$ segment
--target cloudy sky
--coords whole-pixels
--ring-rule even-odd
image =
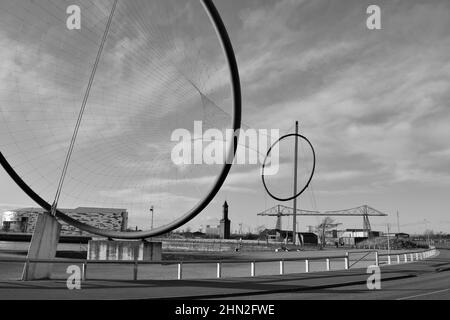
[[[450,111],[447,105],[450,97],[450,3],[446,1],[375,1],[381,8],[382,30],[368,30],[366,9],[373,1],[231,0],[215,1],[231,37],[239,65],[243,95],[243,120],[248,127],[278,129],[283,133],[292,129],[295,119],[300,122],[301,130],[314,144],[317,155],[317,166],[312,185],[299,199],[300,208],[320,211],[344,209],[367,204],[390,215],[371,219],[374,229],[384,230],[387,222],[396,230],[396,211],[400,212],[401,231],[418,232],[426,228],[450,233],[450,220],[448,216],[450,176]],[[174,128],[186,127],[191,131],[193,120],[209,120],[221,129],[230,112],[226,72],[217,42],[197,1],[189,1],[182,5],[142,8],[121,4],[104,56],[87,110],[85,126],[80,129],[80,143],[67,188],[80,197],[67,195],[67,205],[92,203],[85,190],[94,198],[103,197],[101,203],[115,205],[150,201],[155,204],[155,222],[162,225],[177,215],[178,210],[193,204],[208,186],[217,169],[191,169],[171,168],[161,150],[170,150],[169,135]],[[65,21],[65,7],[78,1],[43,1],[36,2],[53,9],[31,11],[12,5],[13,1],[2,1],[0,41],[0,90],[2,118],[1,149],[17,166],[50,199],[67,144],[101,35],[112,1],[99,1],[95,7],[88,1],[79,1],[83,13],[87,7],[86,28],[74,35],[59,25]],[[233,168],[224,186],[210,206],[190,224],[195,229],[202,225],[219,223],[222,202],[227,199],[234,230],[242,223],[244,229],[274,225],[276,219],[257,217],[256,213],[278,204],[267,196],[262,186],[258,165],[238,166]],[[33,204],[1,170],[0,175],[0,204],[3,209]],[[293,183],[287,169],[273,180],[273,186],[282,188]],[[148,214],[141,208],[131,222],[144,227],[148,222]],[[360,227],[363,219],[339,218],[345,227]],[[319,218],[300,218],[300,229],[316,224]],[[28,134],[19,131],[12,123],[26,125]],[[212,100],[205,103],[192,84]],[[37,129],[29,123],[44,123],[49,130]],[[146,11],[154,24],[144,24]],[[203,104],[203,115],[192,111]],[[147,118],[142,116],[150,105],[152,110]],[[32,138],[37,136],[42,145],[36,146]],[[29,21],[34,28],[23,26],[23,20]],[[142,170],[144,158],[150,163]],[[166,40],[169,34],[175,41]]]

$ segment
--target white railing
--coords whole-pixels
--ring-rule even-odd
[[[136,260],[130,261],[100,260],[68,259],[24,259],[12,258],[0,259],[0,262],[21,263],[25,263],[24,274],[24,279],[28,278],[30,264],[37,263],[62,264],[82,264],[82,280],[87,280],[88,265],[104,264],[125,265],[133,265],[133,279],[138,280],[139,265],[177,265],[177,279],[183,279],[183,266],[195,264],[216,264],[216,278],[222,278],[222,269],[224,264],[244,264],[248,263],[250,267],[250,276],[253,277],[257,276],[257,263],[279,262],[279,275],[285,274],[285,262],[305,261],[305,272],[310,272],[310,261],[321,261],[325,263],[325,271],[331,271],[331,261],[342,261],[344,270],[350,269],[354,264],[350,265],[349,252],[344,255],[317,257],[307,257],[276,259],[238,260],[203,260],[181,261],[171,260],[149,261],[140,261]],[[386,264],[391,265],[394,257],[397,264],[422,260],[433,256],[437,253],[435,248],[423,251],[399,253],[391,253],[379,254],[378,251],[361,251],[351,252],[352,254],[357,253],[374,253],[375,257],[374,262],[375,265],[380,265],[380,257],[387,257]],[[404,258],[401,259],[402,254]]]

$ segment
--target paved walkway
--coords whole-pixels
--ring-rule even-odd
[[[217,279],[203,280],[185,280],[109,281],[90,280],[83,282],[81,290],[68,290],[65,281],[60,280],[23,282],[19,281],[0,281],[0,299],[158,299],[203,299],[226,298],[275,298],[284,299],[295,298],[298,293],[311,294],[320,290],[329,290],[338,288],[357,287],[358,291],[364,290],[368,276],[365,269],[353,269],[339,271],[307,273],[278,276],[265,276],[250,278]],[[442,290],[449,288],[450,253],[447,251],[439,256],[428,260],[405,264],[386,266],[382,268],[382,285],[399,281],[405,281],[414,284],[423,274],[440,273]]]

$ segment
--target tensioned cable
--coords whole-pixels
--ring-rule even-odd
[[[167,6],[165,0],[154,9],[149,1],[118,2],[95,78],[99,85],[93,85],[89,98],[89,106],[85,110],[67,172],[58,205],[67,207],[76,205],[129,208],[130,217],[136,217],[136,213],[146,212],[146,203],[164,203],[164,212],[186,210],[173,208],[174,201],[165,201],[165,195],[186,197],[178,205],[183,208],[203,194],[207,184],[201,181],[193,182],[189,179],[216,177],[219,166],[191,166],[177,167],[172,164],[170,151],[175,143],[166,141],[171,131],[177,128],[189,128],[194,120],[204,120],[204,128],[227,129],[231,114],[224,109],[228,105],[221,83],[215,84],[221,60],[209,56],[208,50],[217,49],[211,44],[204,49],[194,41],[197,27],[180,23],[187,18],[182,11],[178,17],[178,5]],[[47,94],[45,82],[31,89],[19,79],[11,86],[17,89],[13,108],[6,109],[5,133],[12,136],[1,145],[7,147],[15,165],[30,185],[35,185],[40,193],[52,198],[62,170],[68,146],[80,108],[79,94],[86,90],[81,79],[88,78],[93,65],[86,66],[85,56],[94,62],[96,52],[90,52],[91,47],[98,48],[113,1],[106,7],[94,0],[83,0],[89,10],[84,19],[83,32],[71,33],[70,39],[57,32],[44,33],[37,52],[29,51],[37,60],[41,53],[61,54],[61,61],[50,60],[48,65],[39,69],[43,79],[59,83],[63,90]],[[55,0],[38,1],[39,7],[48,24],[65,22],[54,13],[66,9]],[[20,9],[16,14],[15,24],[22,24],[24,10],[29,10],[17,4]],[[153,12],[161,11],[167,14],[155,14],[159,19],[148,19],[149,9]],[[46,28],[46,25],[37,25],[35,29]],[[32,106],[36,99],[40,107]],[[188,180],[192,188],[185,188]],[[123,53],[123,60],[116,59]],[[153,93],[153,84],[158,90]],[[20,57],[20,46],[16,54]]]
[[[56,209],[64,181],[67,170],[73,150],[76,139],[86,105],[98,65],[107,37],[114,14],[115,10],[118,0],[115,0],[107,23],[106,27],[96,58],[93,69],[90,76],[88,84],[82,103],[81,108],[75,127],[74,131],[67,154],[61,176],[58,186],[54,201],[52,205],[51,212],[52,215],[56,215]]]

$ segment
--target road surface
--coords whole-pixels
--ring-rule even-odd
[[[367,289],[366,283],[368,276],[365,269],[358,269],[296,274],[280,276],[266,276],[250,278],[217,279],[201,280],[142,280],[138,281],[116,280],[90,280],[83,282],[81,290],[68,290],[64,280],[39,281],[22,282],[18,281],[0,281],[0,299],[247,299],[251,300],[258,299],[283,300],[290,299],[445,299],[450,299],[450,250],[442,250],[438,256],[417,262],[397,265],[385,266],[381,267],[382,273],[381,290],[372,291]]]

